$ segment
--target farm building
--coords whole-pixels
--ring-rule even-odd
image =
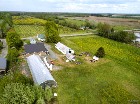
[[[33,79],[35,84],[42,86],[44,89],[46,86],[55,87],[57,86],[57,84],[53,77],[46,66],[45,65],[41,59],[38,55],[32,55],[28,57],[27,58],[27,62],[31,72]]]
[[[66,54],[67,59],[71,61],[75,61],[75,56],[73,54],[69,53]]]
[[[74,50],[73,50],[65,45],[59,42],[56,44],[55,45],[55,46],[58,50],[64,54],[66,54],[68,52],[74,54]]]
[[[38,34],[37,37],[38,40],[44,42],[46,39],[45,35],[43,34]]]
[[[32,38],[31,40],[30,38],[30,44],[36,44],[36,40]]]
[[[26,56],[28,56],[32,54],[46,55],[47,52],[48,54],[48,50],[45,48],[44,43],[35,43],[37,44],[24,45],[25,53]]]
[[[5,58],[0,58],[0,73],[3,72],[7,71],[6,70],[7,64],[7,62]]]

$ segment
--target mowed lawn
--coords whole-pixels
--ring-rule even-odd
[[[58,83],[58,96],[59,104],[127,104],[136,103],[136,104],[140,103],[140,49],[126,44],[120,43],[107,39],[96,36],[83,36],[79,37],[75,37],[63,38],[62,41],[64,43],[68,46],[75,50],[76,53],[78,54],[86,51],[94,54],[100,46],[104,47],[106,53],[106,57],[102,59],[95,63],[90,63],[86,62],[82,55],[81,60],[83,62],[81,65],[77,65],[73,64],[73,66],[68,66],[67,63],[65,65],[61,65],[64,67],[63,70],[53,72],[53,75],[55,79]]]

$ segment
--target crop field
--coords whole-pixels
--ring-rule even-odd
[[[33,17],[25,16],[13,16],[12,19],[13,19],[13,23],[17,25],[45,25],[46,21],[46,20],[41,19]]]
[[[76,54],[80,54],[82,52],[90,52],[93,56],[96,52],[98,48],[102,46],[105,50],[106,55],[105,58],[99,59],[99,61],[94,63],[87,62],[85,56],[80,56],[76,55],[77,59],[83,63],[79,65],[75,65],[75,63],[70,63],[73,65],[68,66],[67,63],[62,65],[63,66],[63,70],[53,72],[54,77],[58,83],[58,96],[59,104],[101,104],[99,103],[106,104],[127,104],[136,103],[136,104],[140,103],[140,52],[139,48],[134,47],[127,44],[125,44],[117,42],[97,36],[92,36],[66,37],[62,39],[62,42],[73,49],[74,49]]]
[[[69,23],[76,24],[78,27],[83,26],[85,25],[85,21],[78,20],[74,19],[67,19],[65,20]]]
[[[17,33],[21,35],[20,36],[23,38],[24,36],[24,38],[28,37],[37,36],[37,34],[44,34],[45,33],[44,28],[44,26],[32,25],[14,25],[14,27]]]
[[[87,19],[88,20],[91,22],[96,23],[102,22],[103,23],[107,23],[114,26],[119,25],[120,26],[124,26],[127,28],[125,29],[134,28],[140,28],[140,20],[135,19],[131,19],[117,18],[102,17],[90,16],[88,17],[69,17],[70,19],[85,20]]]
[[[14,27],[17,33],[20,34],[21,37],[23,38],[35,36],[38,34],[45,34],[45,31],[44,26],[34,25],[14,25]],[[61,35],[73,34],[78,33],[76,34],[86,33],[86,31],[73,29],[71,28],[59,26],[58,29],[59,27],[59,31],[60,35],[63,34]]]

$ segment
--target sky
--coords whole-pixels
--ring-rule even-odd
[[[67,12],[84,13],[120,13],[135,14],[140,14],[140,0],[0,0],[0,11],[17,11],[34,12]]]

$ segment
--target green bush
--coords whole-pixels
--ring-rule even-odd
[[[105,56],[105,52],[103,47],[100,47],[97,51],[95,55],[100,58],[103,58]]]

